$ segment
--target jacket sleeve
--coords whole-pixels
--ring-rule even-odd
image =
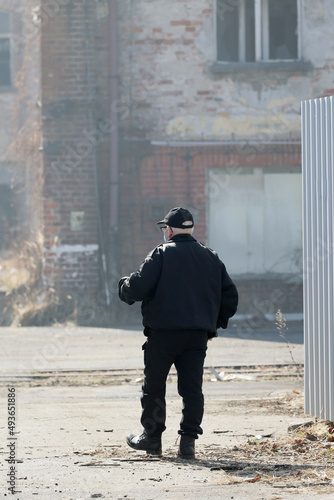
[[[134,304],[135,301],[131,299],[131,297],[129,293],[128,294],[128,289],[126,285],[124,287],[124,285],[129,279],[129,277],[123,277],[119,280],[118,287],[118,294],[120,299],[124,302],[130,305]]]
[[[161,274],[162,262],[162,257],[158,247],[150,253],[137,271],[133,273],[128,277],[121,278],[118,285],[119,298],[130,305],[137,301],[149,300],[154,294],[156,288]]]
[[[238,301],[238,294],[237,289],[227,272],[224,264],[221,261],[221,302],[219,314],[217,322],[217,328],[221,328],[226,329],[228,324],[228,320],[234,315],[237,309]]]

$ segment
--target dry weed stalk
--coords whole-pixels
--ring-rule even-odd
[[[286,333],[288,330],[286,319],[283,315],[280,309],[276,312],[276,317],[275,324],[279,334],[285,341],[287,344],[291,359],[297,370],[298,376],[301,376],[299,369],[299,367],[294,358],[290,342],[286,336]]]

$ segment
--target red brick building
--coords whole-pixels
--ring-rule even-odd
[[[155,224],[171,206],[184,205],[194,211],[197,237],[215,248],[243,291],[240,312],[271,314],[284,305],[288,311],[301,312],[301,177],[299,117],[301,100],[332,93],[334,68],[332,40],[334,9],[328,0],[322,0],[316,10],[311,0],[249,1],[233,2],[229,0],[172,0],[167,2],[150,0],[54,0],[42,0],[40,16],[42,39],[42,99],[45,188],[45,276],[48,283],[63,289],[77,289],[110,294],[112,301],[115,278],[136,269],[147,252],[161,240]]]
[[[105,118],[109,119],[110,98],[109,87],[110,81],[109,58],[109,19],[107,13],[94,2],[82,0],[54,2],[53,7],[48,0],[43,0],[39,15],[42,34],[42,91],[44,171],[45,175],[44,194],[45,276],[47,282],[60,290],[74,289],[96,294],[102,283],[107,280],[102,261],[107,250],[107,208],[104,212],[103,183],[108,184],[108,175],[102,175],[107,164],[110,136],[102,126]]]

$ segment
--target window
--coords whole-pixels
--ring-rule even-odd
[[[9,87],[11,84],[11,54],[10,21],[10,17],[9,13],[4,12],[0,12],[0,87]]]
[[[223,62],[240,62],[279,61],[293,61],[298,59],[298,0],[217,0],[216,18],[217,34],[217,60]]]

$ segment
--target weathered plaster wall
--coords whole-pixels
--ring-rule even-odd
[[[40,73],[40,34],[39,23],[34,21],[36,4],[35,0],[0,0],[0,11],[9,13],[11,20],[10,43],[12,84],[8,87],[0,87],[0,184],[5,184],[7,189],[11,188],[13,206],[2,200],[3,204],[1,208],[5,213],[3,221],[4,225],[12,225],[15,219],[15,228],[11,227],[12,232],[7,243],[10,244],[14,235],[21,239],[32,238],[35,233],[41,229],[41,180],[42,166],[40,149],[41,145],[41,129],[40,102],[41,96]],[[9,223],[7,219],[9,213],[14,214]]]
[[[40,67],[39,56],[40,32],[35,25],[31,30],[33,14],[31,10],[34,4],[31,0],[0,0],[0,11],[7,12],[11,15],[11,63],[12,83],[11,87],[0,87],[0,106],[1,110],[0,121],[0,168],[10,168],[9,163],[15,161],[19,155],[15,157],[15,153],[10,147],[17,137],[19,131],[23,132],[25,126],[40,100]]]
[[[288,71],[258,70],[214,74],[209,70],[214,58],[213,0],[172,0],[165,2],[154,0],[121,0],[119,4],[119,20],[121,45],[120,56],[120,67],[122,98],[127,110],[122,117],[123,133],[129,137],[144,137],[154,139],[229,139],[233,133],[236,138],[265,137],[269,139],[294,137],[300,138],[300,100],[326,95],[333,93],[334,57],[334,39],[333,35],[334,5],[330,0],[303,0],[300,20],[302,35],[302,59],[312,64],[310,70],[293,69]]]

